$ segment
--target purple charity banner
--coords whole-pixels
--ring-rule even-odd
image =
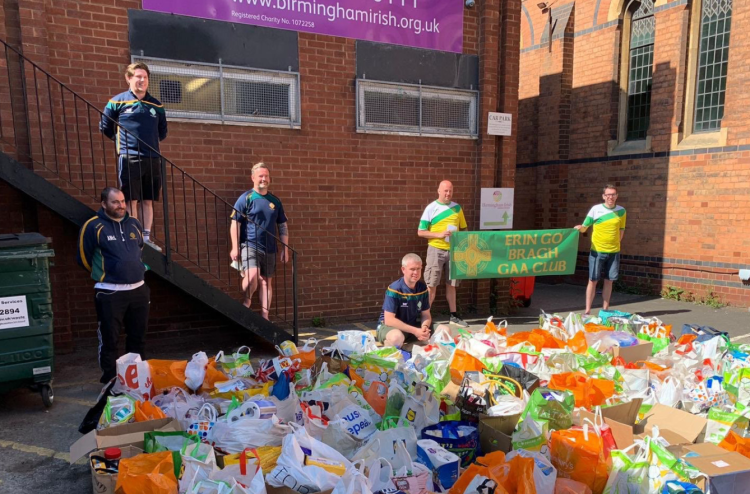
[[[143,9],[147,10],[202,18],[357,39],[422,48],[462,53],[464,0],[143,0]]]

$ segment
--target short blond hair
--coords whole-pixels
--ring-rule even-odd
[[[420,256],[414,253],[410,253],[405,255],[402,259],[401,267],[406,267],[409,263],[414,262],[419,264],[423,264],[422,260]]]
[[[268,166],[263,162],[259,162],[254,165],[253,166],[251,170],[251,176],[255,176],[254,175],[256,171],[257,170],[262,168],[268,170],[270,173],[270,170]]]
[[[140,61],[131,64],[126,67],[125,74],[126,78],[131,78],[134,76],[136,69],[141,69],[145,71],[150,78],[150,71],[146,63]]]

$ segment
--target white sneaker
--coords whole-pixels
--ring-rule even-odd
[[[146,240],[144,243],[144,244],[149,246],[156,250],[158,252],[162,252],[162,248],[156,244],[150,241],[151,240]]]

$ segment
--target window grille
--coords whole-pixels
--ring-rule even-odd
[[[357,84],[357,130],[361,132],[371,132],[425,135],[442,135],[474,137],[478,136],[477,121],[478,91],[472,91],[358,79]]]
[[[701,24],[694,127],[694,132],[707,132],[720,130],[724,112],[730,30],[731,26],[732,0],[703,0],[701,16]]]
[[[627,118],[627,127],[626,140],[641,140],[646,138],[649,126],[652,85],[655,27],[655,20],[653,10],[653,0],[643,0],[638,9],[632,14],[629,55]]]
[[[287,126],[299,128],[301,124],[299,78],[299,73],[270,71],[214,64],[208,64],[141,57],[133,57],[133,62],[142,61],[148,64],[151,73],[149,87],[152,94],[164,104],[168,117],[205,120],[224,121]]]

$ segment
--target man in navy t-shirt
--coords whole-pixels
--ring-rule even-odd
[[[260,283],[260,299],[262,316],[268,320],[272,294],[272,286],[269,280],[274,276],[276,265],[277,239],[276,235],[278,226],[278,238],[283,244],[280,257],[282,262],[287,263],[289,258],[287,218],[280,200],[267,190],[270,183],[270,173],[268,167],[262,162],[254,165],[251,172],[254,188],[242,194],[238,199],[234,207],[230,232],[232,247],[230,257],[234,264],[241,262],[239,268],[243,276],[242,288],[245,293],[244,305],[249,308],[253,294]]]
[[[377,339],[386,346],[394,346],[399,348],[416,343],[422,345],[426,344],[430,337],[433,329],[430,311],[429,292],[425,283],[421,279],[423,262],[417,254],[410,253],[403,257],[401,268],[403,277],[389,285],[385,295],[382,312],[377,330]]]

